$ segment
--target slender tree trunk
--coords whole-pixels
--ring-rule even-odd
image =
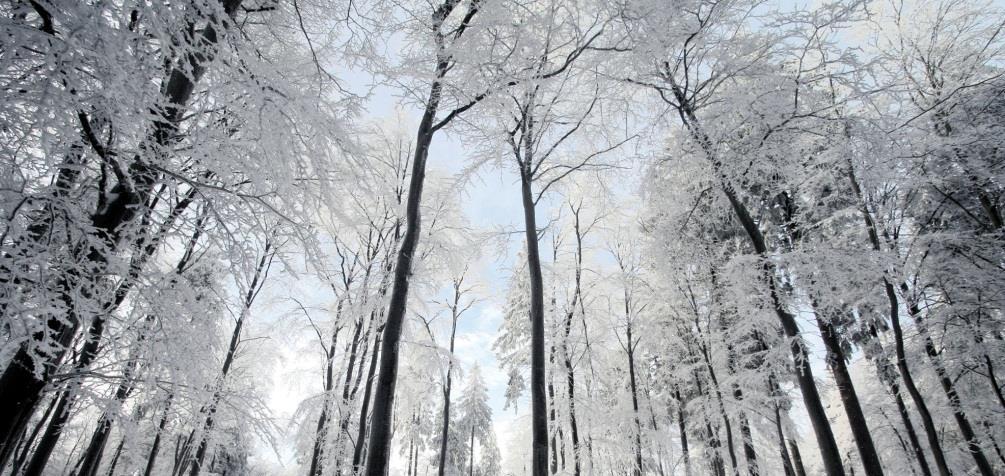
[[[443,389],[443,417],[440,436],[441,436],[438,472],[439,476],[444,476],[446,468],[446,459],[448,448],[450,417],[450,410],[452,386],[452,373],[454,361],[454,351],[457,316],[455,311],[452,319],[451,332],[449,344],[449,350],[450,354],[445,381]]]
[[[685,466],[685,476],[691,476],[691,465],[686,427],[686,423],[684,409],[684,402],[682,401],[679,389],[675,388],[674,390],[675,398],[678,402],[677,411],[678,430],[680,434],[682,453]]]
[[[940,476],[951,476],[932,416],[924,399],[916,385],[906,359],[903,333],[899,319],[900,306],[895,287],[885,275],[883,279],[884,289],[889,302],[889,314],[894,335],[896,365],[906,388],[922,420],[930,450],[936,463]],[[862,191],[856,176],[853,163],[849,157],[848,162],[848,175],[853,192],[858,200],[869,240],[873,250],[880,253],[882,249],[877,228],[867,205],[864,200]]]
[[[329,422],[329,408],[335,383],[334,365],[339,333],[342,327],[336,327],[333,332],[330,345],[327,350],[325,379],[324,380],[324,396],[321,411],[316,425],[314,443],[308,476],[321,476],[323,469],[324,448],[327,435],[327,426]],[[336,322],[341,317],[344,301],[339,298],[336,308]]]
[[[548,399],[550,403],[549,408],[549,415],[548,419],[549,427],[553,429],[550,438],[550,442],[551,462],[550,471],[553,476],[559,472],[558,455],[559,448],[556,436],[557,433],[555,424],[556,418],[556,412],[555,395],[552,372],[548,378],[547,389]],[[555,347],[551,345],[549,355],[549,367],[554,369],[554,363]]]
[[[471,429],[470,444],[470,453],[469,472],[469,476],[473,476],[474,449],[474,428],[473,425]]]
[[[844,471],[840,453],[817,389],[810,364],[809,354],[800,336],[799,327],[794,317],[786,308],[782,300],[777,287],[775,267],[769,260],[766,242],[761,231],[745,205],[741,202],[728,178],[723,174],[723,166],[715,152],[711,139],[704,133],[687,97],[678,85],[671,79],[671,87],[681,118],[692,137],[696,140],[711,163],[714,172],[719,178],[721,187],[728,200],[735,215],[747,234],[756,253],[763,261],[763,278],[768,285],[772,306],[789,341],[798,383],[802,394],[804,404],[817,440],[826,474],[830,476],[844,476]]]
[[[629,320],[626,329],[626,335],[627,343],[626,347],[629,371],[629,379],[632,401],[635,430],[634,441],[635,465],[633,472],[636,476],[640,476],[643,471],[643,464],[641,446],[641,424],[639,414],[638,394],[636,376],[634,357],[634,344],[630,316],[626,315]],[[630,311],[626,293],[626,300],[625,309],[627,315]]]
[[[730,460],[731,467],[734,475],[739,475],[739,467],[734,447],[734,440],[730,420],[724,404],[723,398],[716,375],[712,366],[708,352],[704,345],[699,343],[699,350],[702,355],[710,379],[711,389],[714,393],[719,410],[722,416],[724,430],[725,430],[727,442],[727,450]]]
[[[21,445],[23,445],[23,449],[13,462],[11,474],[14,475],[20,474],[20,470],[27,460],[33,443],[46,424],[53,412],[59,401],[58,395],[53,397],[42,416],[36,424],[30,436],[22,439]],[[0,468],[4,467],[0,464]]]
[[[966,442],[967,447],[977,466],[978,470],[982,476],[992,476],[995,472],[980,446],[980,441],[973,429],[963,409],[956,389],[940,359],[939,353],[936,349],[933,341],[920,317],[916,304],[912,304],[909,309],[924,339],[925,349],[930,361],[935,369],[937,377],[949,403],[961,435]]]
[[[579,452],[579,444],[578,426],[576,417],[575,402],[575,377],[571,359],[566,348],[564,358],[564,364],[566,368],[567,380],[567,390],[569,402],[570,435],[572,444],[573,472],[573,476],[580,476],[581,472],[581,468]],[[571,325],[571,320],[567,320],[566,329]],[[566,336],[568,339],[568,330]]]
[[[882,466],[875,448],[867,422],[852,381],[839,340],[839,335],[832,323],[824,319],[817,310],[815,315],[827,353],[827,361],[843,404],[848,421],[867,476],[883,476]]]
[[[125,442],[124,436],[119,442],[117,446],[107,472],[106,473],[107,476],[113,476],[118,463],[121,456],[122,452]]]
[[[275,253],[271,241],[266,241],[263,252],[243,301],[241,312],[235,325],[217,386],[222,387],[225,382],[236,356],[241,340],[242,331],[246,321],[250,314],[251,307],[268,274],[268,271]],[[190,476],[199,476],[208,448],[209,439],[215,423],[215,416],[219,401],[222,396],[222,388],[216,388],[207,412],[205,420],[197,447],[195,458],[191,461]]]
[[[437,123],[436,118],[441,97],[442,82],[450,68],[451,57],[446,44],[447,36],[441,31],[444,22],[459,4],[459,0],[446,0],[434,12],[432,18],[432,29],[437,50],[435,71],[429,94],[416,136],[415,150],[405,212],[405,232],[398,250],[390,300],[380,354],[381,358],[372,419],[366,468],[366,476],[384,476],[387,472],[390,455],[392,416],[399,358],[398,349],[407,303],[409,281],[414,256],[420,235],[421,223],[420,209],[421,199],[430,144],[436,131],[473,104],[453,110],[446,118]],[[476,6],[469,9],[461,21],[461,25],[450,34],[456,40],[478,11]]]
[[[714,431],[708,418],[707,411],[705,415],[703,415],[708,449],[706,451],[711,450],[712,456],[708,459],[712,469],[712,473],[716,476],[725,476],[725,464],[721,455],[721,444],[717,432]],[[696,388],[699,396],[707,395],[704,390],[697,372],[693,372],[693,376],[695,380]]]
[[[144,472],[144,476],[151,476],[155,467],[160,445],[162,440],[163,433],[166,426],[174,394],[173,392],[168,394],[165,405],[164,411],[158,425],[155,435],[147,460]]]
[[[806,472],[801,457],[799,450],[798,444],[794,440],[790,440],[790,444],[792,452],[793,463],[797,476],[806,476]]]
[[[790,457],[782,427],[781,414],[780,407],[776,404],[774,407],[774,420],[777,438],[779,447],[780,457],[782,463],[785,476],[795,476],[795,472]]]
[[[532,181],[529,163],[531,156],[524,156],[525,163],[521,168],[521,186],[531,296],[530,305],[531,333],[531,380],[530,384],[532,408],[532,476],[543,476],[548,473],[548,409],[546,387],[545,337],[543,299],[543,285],[533,193],[531,189]]]
[[[379,346],[383,328],[382,324],[376,331],[366,382],[363,399],[361,406],[355,449],[354,448],[353,464],[354,472],[358,472],[362,469],[364,458],[364,451],[365,445],[361,444],[365,439],[367,428],[367,419],[369,411],[369,407],[372,397],[372,392],[376,367],[379,356]]]
[[[748,473],[751,476],[759,476],[760,472],[756,452],[753,443],[752,434],[749,422],[745,413],[741,412],[739,416],[741,433],[743,441],[743,447],[746,463],[747,461]]]

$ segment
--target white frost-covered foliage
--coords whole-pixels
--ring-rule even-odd
[[[754,0],[171,0],[10,0],[0,10],[0,473],[59,475],[363,475],[388,446],[387,474],[518,475],[992,475],[1005,473],[1005,13],[991,0],[778,2]]]

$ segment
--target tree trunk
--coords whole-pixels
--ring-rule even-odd
[[[776,404],[774,407],[774,420],[777,438],[779,447],[780,457],[782,463],[785,476],[795,476],[795,472],[790,457],[782,427],[780,406]]]
[[[420,207],[430,143],[437,129],[434,123],[441,97],[442,81],[449,67],[440,38],[437,45],[441,49],[436,67],[435,79],[432,83],[424,112],[418,128],[406,205],[405,230],[397,255],[390,301],[381,345],[379,371],[376,387],[370,437],[368,442],[366,476],[384,476],[387,472],[390,453],[392,417],[399,358],[398,350],[407,304],[409,283],[414,256],[420,235],[421,224]],[[434,18],[434,25],[437,36],[445,16],[439,17],[439,9]]]
[[[629,379],[632,401],[635,430],[634,441],[635,465],[632,472],[636,476],[640,476],[643,472],[643,463],[641,449],[641,426],[639,414],[640,412],[639,408],[634,356],[634,344],[632,332],[631,316],[627,315],[630,311],[627,290],[625,297],[626,297],[625,309],[628,322],[626,329],[626,349],[628,361],[629,375]]]
[[[798,444],[794,440],[790,440],[790,445],[792,451],[793,463],[797,476],[806,476],[806,472],[803,464],[799,450]]]
[[[896,365],[915,406],[922,420],[930,450],[936,463],[940,476],[951,476],[933,419],[926,403],[916,385],[906,360],[903,333],[899,319],[900,306],[895,288],[886,275],[883,279],[884,289],[889,302],[889,314],[894,334]],[[873,250],[880,253],[882,249],[877,228],[867,205],[864,200],[862,191],[854,171],[854,165],[849,157],[848,162],[848,175],[852,190],[858,201],[869,240]],[[927,467],[922,457],[919,461]]]
[[[678,402],[677,412],[678,430],[680,434],[682,453],[685,465],[685,476],[691,476],[691,464],[689,452],[684,409],[684,403],[681,398],[679,390],[675,387],[674,391],[675,397]]]
[[[151,476],[155,467],[160,445],[161,444],[163,432],[166,426],[170,409],[174,394],[173,393],[168,393],[163,414],[158,424],[154,439],[147,460],[144,472],[144,476]]]
[[[364,457],[363,451],[365,447],[362,442],[365,440],[369,407],[372,397],[372,392],[377,362],[379,357],[378,352],[383,329],[383,324],[375,331],[375,339],[372,350],[366,381],[366,385],[360,412],[356,442],[353,459],[353,465],[354,473],[358,473],[362,468]]]
[[[826,321],[818,311],[814,313],[827,351],[827,361],[843,404],[847,418],[867,476],[883,476],[882,465],[874,446],[869,429],[849,372],[847,368],[845,357],[839,341],[838,333],[831,322]]]
[[[443,417],[441,429],[441,436],[439,460],[438,472],[439,476],[444,476],[445,474],[449,435],[451,394],[452,390],[452,374],[454,359],[454,351],[457,316],[456,311],[453,312],[449,348],[450,353],[444,387],[443,388]]]
[[[521,187],[527,250],[528,270],[530,276],[531,362],[531,380],[530,384],[532,407],[532,476],[545,476],[548,472],[548,417],[546,387],[545,337],[543,299],[543,282],[539,250],[535,210],[529,165],[524,165],[521,171]],[[524,157],[526,162],[530,157]]]
[[[980,442],[971,425],[968,418],[962,408],[957,391],[945,368],[939,359],[940,355],[936,349],[933,341],[920,317],[916,304],[912,304],[909,308],[920,332],[924,336],[925,349],[934,368],[939,381],[949,403],[961,435],[966,442],[968,449],[976,464],[981,476],[992,476],[995,472],[980,446]]]
[[[106,475],[109,476],[113,476],[118,463],[121,456],[125,441],[125,438],[121,438],[117,446],[107,472]]]
[[[329,406],[332,399],[332,393],[335,384],[334,365],[338,337],[341,327],[336,327],[333,332],[331,342],[327,350],[326,363],[326,370],[324,382],[324,396],[321,411],[316,426],[314,443],[308,476],[322,476],[324,449],[327,432]],[[344,301],[339,298],[336,308],[336,322],[341,318]]]
[[[271,241],[266,241],[262,254],[244,299],[242,309],[234,328],[220,375],[218,386],[223,387],[236,356],[241,340],[242,331],[254,300],[264,283],[275,252]],[[208,448],[209,438],[214,426],[217,406],[221,397],[222,388],[218,388],[214,393],[211,403],[207,411],[195,457],[191,462],[190,471],[190,476],[198,476],[204,461]]]
[[[830,476],[844,476],[844,471],[840,453],[817,389],[810,364],[808,351],[799,334],[799,327],[793,315],[785,307],[778,292],[774,265],[769,261],[767,247],[763,234],[745,206],[737,196],[732,185],[723,173],[723,167],[715,152],[711,140],[702,130],[699,122],[687,97],[677,84],[671,80],[673,94],[679,105],[678,110],[682,120],[692,137],[696,140],[711,163],[713,170],[719,177],[721,187],[729,202],[737,219],[744,229],[755,251],[763,261],[763,278],[768,285],[772,306],[790,343],[790,349],[803,401],[817,440],[826,474]]]

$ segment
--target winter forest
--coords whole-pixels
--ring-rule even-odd
[[[342,476],[672,476],[989,476],[1005,474],[1005,5],[986,0],[1,0],[0,25],[0,475],[147,476],[251,475]]]

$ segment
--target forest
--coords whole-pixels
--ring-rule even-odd
[[[0,476],[386,476],[855,476],[1005,475],[1005,314],[1005,2],[983,0],[1,0],[0,25]]]

